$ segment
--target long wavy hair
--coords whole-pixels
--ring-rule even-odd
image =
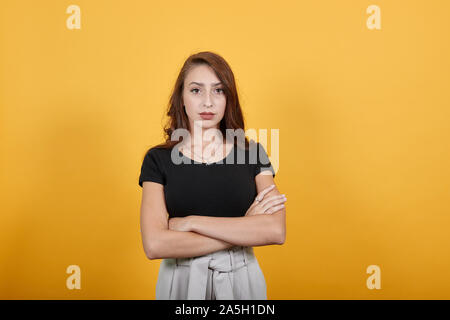
[[[171,140],[172,133],[177,129],[183,128],[189,131],[191,130],[189,120],[184,107],[182,98],[185,79],[188,73],[193,67],[204,64],[210,66],[223,84],[224,93],[226,96],[226,105],[224,115],[219,125],[219,128],[223,137],[227,137],[227,133],[226,129],[234,129],[232,130],[242,129],[243,134],[241,139],[237,139],[237,144],[247,150],[249,147],[249,142],[245,134],[244,118],[239,101],[234,75],[229,65],[220,55],[208,51],[204,51],[189,56],[183,65],[180,71],[171,94],[166,114],[169,118],[164,128],[165,138],[165,142],[151,148],[171,148],[181,141],[174,140]],[[233,144],[237,145],[234,137]]]

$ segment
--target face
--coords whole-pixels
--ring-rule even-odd
[[[224,115],[226,104],[226,96],[223,89],[223,86],[211,67],[207,65],[197,65],[190,70],[187,75],[184,82],[183,96],[183,100],[189,120],[191,130],[194,130],[194,126],[200,127],[204,130],[211,128],[219,129],[220,122]],[[209,116],[200,114],[202,113],[213,113]]]

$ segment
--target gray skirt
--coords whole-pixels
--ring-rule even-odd
[[[233,247],[201,256],[186,258],[169,258],[163,259],[160,265],[156,288],[156,300],[267,300],[267,292],[265,278],[257,260],[254,254],[253,247],[233,246]]]

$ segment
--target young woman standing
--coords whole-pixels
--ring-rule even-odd
[[[149,149],[142,162],[139,184],[143,189],[141,208],[141,231],[144,250],[149,259],[163,259],[160,266],[156,288],[156,299],[267,299],[267,290],[264,276],[253,251],[253,246],[283,244],[285,239],[285,196],[278,191],[273,180],[275,172],[262,145],[243,138],[235,142],[229,132],[245,132],[243,116],[239,102],[233,73],[225,60],[219,55],[209,52],[200,52],[189,57],[185,62],[176,81],[167,112],[169,119],[165,132],[167,136],[165,142]],[[189,133],[183,136],[181,142],[172,138],[180,131]]]

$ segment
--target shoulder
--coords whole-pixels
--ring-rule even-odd
[[[249,143],[248,149],[245,150],[245,151],[248,155],[249,153],[251,158],[263,158],[267,157],[267,153],[265,147],[259,142],[255,142],[254,140],[250,140]]]
[[[143,188],[143,181],[151,181],[159,183],[164,185],[166,180],[166,169],[165,171],[166,162],[163,157],[165,152],[164,148],[151,147],[145,154],[144,158],[142,162],[141,171],[139,179],[139,185]]]
[[[268,171],[264,173],[264,175],[266,174],[270,175],[269,171],[270,173],[271,172],[273,177],[275,177],[275,171],[273,167],[270,159],[267,153],[265,147],[260,143],[258,142],[253,144],[254,145],[250,147],[250,158],[254,166],[254,175],[256,176],[263,172],[264,171]]]
[[[261,143],[257,142],[256,145],[256,149],[257,147],[258,152],[265,153],[266,153],[266,151],[264,147]]]
[[[259,159],[263,159],[267,158],[267,153],[264,147],[261,143],[250,140],[247,147],[243,145],[235,144],[235,146],[239,154],[245,155],[245,160],[249,160],[249,164],[255,164],[257,163],[261,160]]]
[[[167,148],[158,146],[154,146],[150,148],[149,148],[146,153],[145,155],[146,159],[148,157],[156,157],[158,158],[166,156],[168,154],[170,155],[172,148]]]
[[[259,142],[256,141],[252,139],[250,139],[248,143],[249,148],[247,149],[250,150],[256,150],[263,149],[264,151],[264,146]]]
[[[168,161],[170,161],[171,153],[171,149],[173,148],[166,148],[157,146],[155,147],[156,146],[149,148],[146,152],[142,160],[143,164],[147,166],[153,166],[164,167],[166,166]]]

